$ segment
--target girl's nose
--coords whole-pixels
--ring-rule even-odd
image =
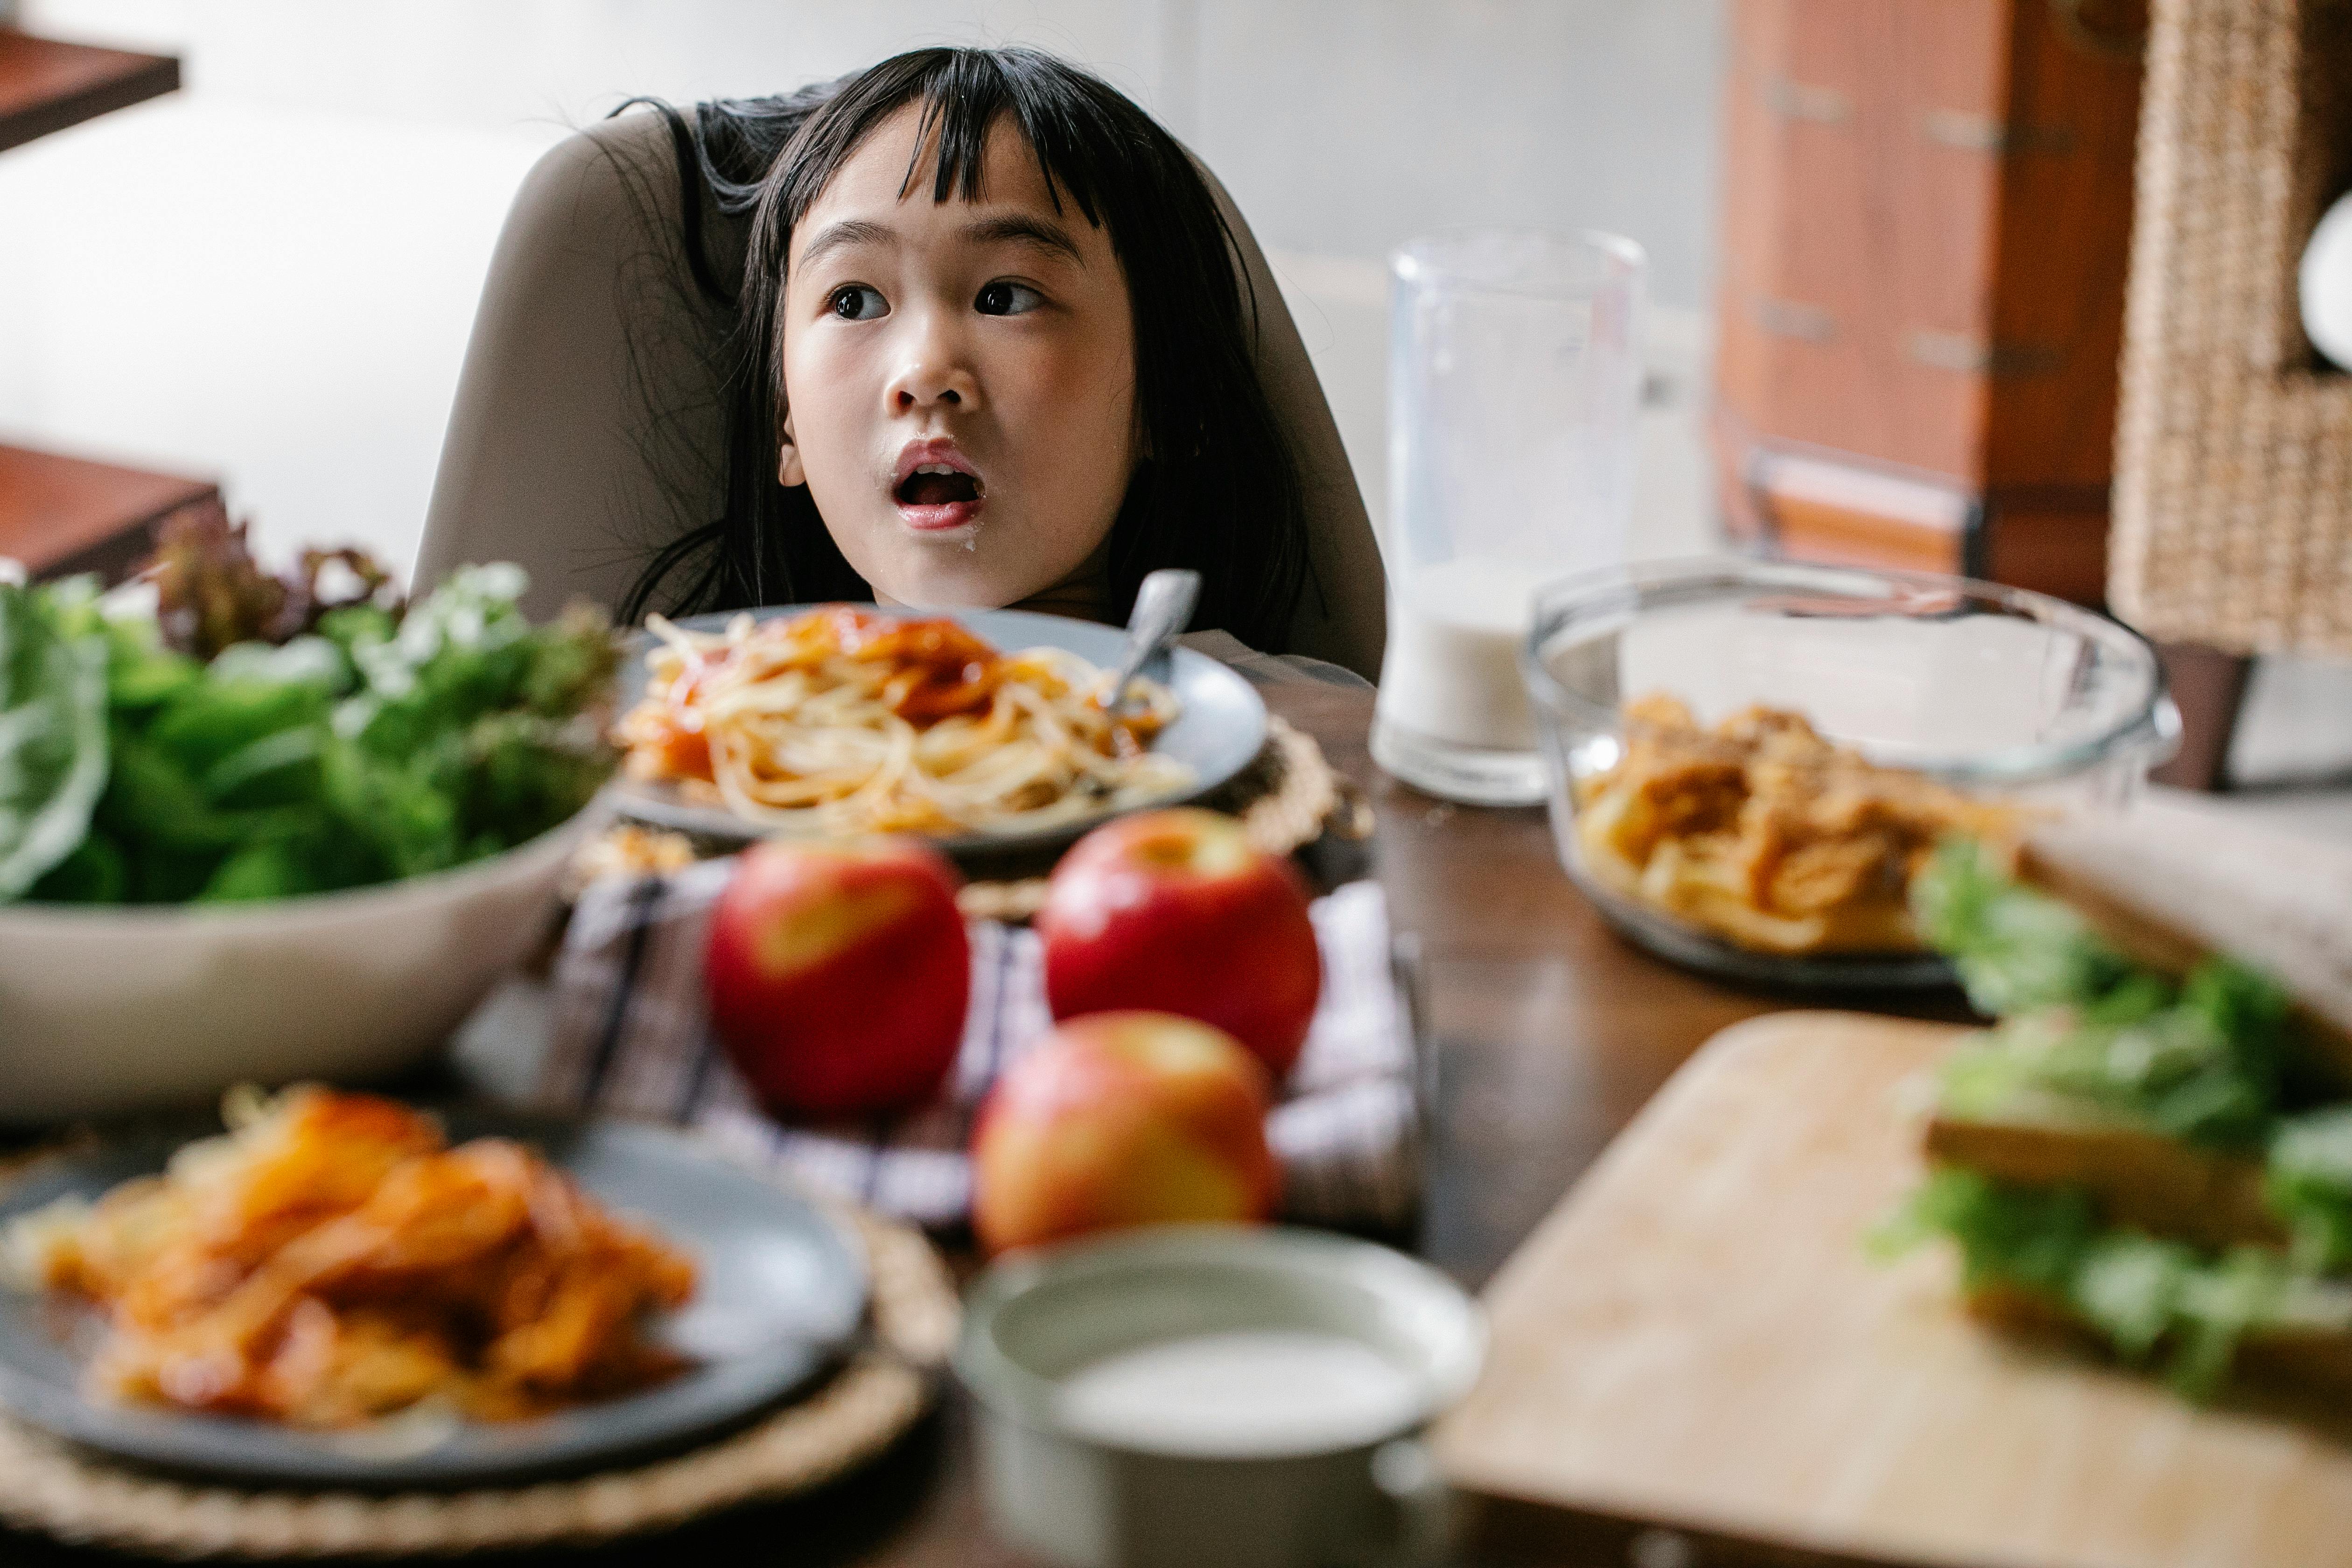
[[[904,361],[885,391],[892,415],[909,413],[933,405],[950,405],[968,413],[978,405],[980,387],[963,344],[939,312],[925,312],[919,320],[908,321],[910,331]]]

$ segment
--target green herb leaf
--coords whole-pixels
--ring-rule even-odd
[[[29,587],[0,583],[0,903],[18,899],[81,845],[108,776],[107,689],[110,643],[95,607],[94,585],[84,581],[55,586]]]
[[[2068,1300],[2088,1322],[2101,1330],[2124,1359],[2137,1363],[2149,1355],[2180,1314],[2183,1291],[2197,1268],[2197,1256],[2191,1248],[2128,1232],[2108,1231],[2092,1239],[2077,1260],[2066,1287]]]
[[[2289,1065],[2288,1005],[2279,987],[2242,965],[2221,958],[2202,963],[2183,984],[2133,966],[2101,942],[2072,908],[2010,881],[1989,855],[1970,842],[1943,844],[1914,888],[1923,928],[1953,959],[1976,1005],[2000,1015],[2000,1024],[1948,1061],[1943,1077],[1944,1105],[1956,1113],[1991,1120],[2032,1106],[2135,1122],[2157,1131],[2217,1145],[2243,1147],[2262,1144],[2279,1112]]]
[[[2208,1398],[2227,1376],[2240,1345],[2248,1336],[2311,1321],[2352,1327],[2344,1288],[2297,1270],[2281,1255],[2250,1247],[2216,1259],[2189,1247],[2099,1224],[2088,1196],[2074,1189],[2013,1186],[1963,1169],[1939,1166],[1914,1194],[1892,1226],[1912,1236],[1948,1236],[1959,1248],[1964,1286],[1971,1290],[1997,1287],[2035,1297],[2100,1333],[2120,1357],[2133,1362],[2164,1354],[2168,1382],[2189,1398]]]
[[[535,628],[519,608],[525,578],[512,566],[469,568],[414,609],[403,606],[373,563],[350,554],[306,556],[302,575],[271,580],[246,554],[241,532],[220,520],[175,531],[162,568],[166,620],[205,658],[173,650],[152,618],[100,616],[92,586],[14,591],[0,605],[0,868],[16,879],[0,895],[58,901],[211,901],[266,899],[378,882],[444,868],[525,842],[577,812],[608,775],[614,759],[599,715],[618,655],[606,621],[588,609]]]
[[[2352,1106],[2338,1105],[2283,1121],[2272,1141],[2266,1161],[2264,1193],[2267,1205],[2289,1228],[2295,1263],[2309,1270],[2329,1270],[2352,1265]]]
[[[1990,852],[1971,839],[1955,838],[1941,844],[1911,887],[1915,920],[1931,945],[1952,960],[1974,1006],[1997,1017],[2053,1005],[2084,1005],[2096,1003],[2134,973],[2128,963],[2095,935],[2080,915],[2063,903],[2013,883]]]

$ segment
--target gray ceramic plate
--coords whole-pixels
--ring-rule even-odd
[[[1195,800],[1231,780],[1257,756],[1268,734],[1266,710],[1253,686],[1231,668],[1189,648],[1178,647],[1162,666],[1146,668],[1144,675],[1171,686],[1181,705],[1181,716],[1156,738],[1153,749],[1187,764],[1193,775],[1192,784],[1160,799],[1124,808],[1131,810]],[[1078,620],[1011,610],[885,611],[890,613],[950,616],[1003,651],[1045,645],[1068,650],[1100,667],[1115,662],[1125,641],[1123,630]],[[762,828],[721,808],[688,802],[672,785],[624,779],[610,786],[610,798],[629,817],[692,834],[745,839],[763,837]],[[1044,847],[1073,840],[1116,812],[1026,832],[950,836],[934,840],[947,853]],[[645,692],[649,672],[645,658],[653,638],[641,637],[621,678],[620,711],[626,712]],[[760,621],[803,613],[814,605],[793,605],[681,618],[677,624],[691,631],[721,632],[736,613],[749,613]]]
[[[640,1216],[692,1255],[700,1271],[695,1300],[656,1327],[657,1337],[694,1359],[689,1371],[642,1394],[515,1424],[401,1417],[352,1433],[311,1434],[263,1423],[118,1405],[85,1396],[79,1378],[103,1326],[89,1310],[0,1288],[0,1405],[26,1423],[108,1454],[177,1470],[251,1481],[378,1489],[466,1486],[587,1469],[619,1458],[674,1447],[740,1422],[803,1385],[835,1361],[860,1328],[868,1289],[860,1248],[810,1204],[773,1184],[713,1158],[682,1135],[623,1122],[573,1123],[460,1110],[446,1117],[452,1141],[484,1135],[517,1136],[539,1148],[607,1206]],[[156,1172],[180,1140],[157,1138],[56,1161],[11,1188],[0,1202],[0,1223],[63,1196],[95,1197],[125,1178]]]

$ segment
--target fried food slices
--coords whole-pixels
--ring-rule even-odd
[[[1675,698],[1653,694],[1625,705],[1626,751],[1615,766],[1579,784],[1575,835],[1586,867],[1607,888],[1748,949],[1780,954],[1918,951],[1906,904],[1908,881],[1941,837],[1958,834],[2003,844],[2018,831],[2015,810],[1966,796],[1917,773],[1874,764],[1825,740],[1800,714],[1756,706],[1706,731]]]
[[[432,1401],[475,1419],[509,1420],[639,1388],[677,1371],[679,1358],[644,1339],[646,1317],[684,1304],[696,1288],[692,1261],[656,1237],[610,1215],[534,1152],[507,1140],[479,1139],[451,1149],[432,1119],[390,1100],[305,1086],[274,1098],[231,1096],[227,1134],[182,1148],[163,1175],[124,1183],[92,1205],[50,1208],[19,1222],[6,1239],[20,1268],[42,1288],[80,1294],[107,1311],[110,1331],[89,1373],[96,1390],[112,1397],[324,1428],[351,1426]]]

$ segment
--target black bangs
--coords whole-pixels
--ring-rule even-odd
[[[932,189],[934,202],[983,198],[983,167],[989,133],[1000,116],[1008,115],[1034,156],[1057,211],[1066,192],[1090,225],[1101,225],[1097,187],[1102,173],[1087,151],[1117,132],[1107,115],[1084,113],[1088,105],[1071,103],[1066,95],[1037,91],[1030,72],[1006,67],[1031,66],[1045,58],[1010,49],[999,55],[945,50],[946,66],[924,79],[918,148],[936,145]],[[911,163],[900,191],[911,189],[919,174],[919,165]]]
[[[903,53],[854,76],[776,99],[703,104],[692,123],[667,109],[686,191],[685,255],[700,292],[737,311],[729,414],[727,514],[658,552],[624,607],[626,616],[870,595],[825,531],[804,486],[786,490],[774,479],[785,397],[779,333],[793,233],[839,173],[886,120],[919,103],[923,134],[899,187],[903,195],[929,185],[934,202],[982,200],[989,135],[1008,121],[1034,155],[1058,210],[1065,198],[1107,237],[1125,272],[1134,328],[1137,406],[1147,458],[1139,463],[1109,537],[1110,613],[1123,619],[1144,574],[1161,566],[1191,566],[1204,577],[1194,628],[1223,628],[1262,651],[1283,651],[1292,611],[1307,583],[1304,500],[1295,462],[1256,374],[1256,320],[1234,240],[1206,182],[1182,146],[1131,101],[1097,77],[1033,49],[935,48]],[[751,217],[740,291],[721,291],[694,218],[707,195],[723,216]]]
[[[1008,118],[1034,155],[1057,210],[1066,194],[1091,226],[1103,226],[1103,185],[1115,171],[1106,169],[1099,150],[1117,144],[1125,130],[1105,96],[1134,116],[1134,107],[1112,89],[1036,51],[934,48],[898,56],[849,83],[807,123],[784,153],[789,173],[776,184],[773,217],[787,232],[800,222],[839,171],[882,123],[909,104],[920,103],[917,150],[899,187],[902,195],[919,187],[928,153],[933,202],[982,200],[988,140],[999,120]]]

